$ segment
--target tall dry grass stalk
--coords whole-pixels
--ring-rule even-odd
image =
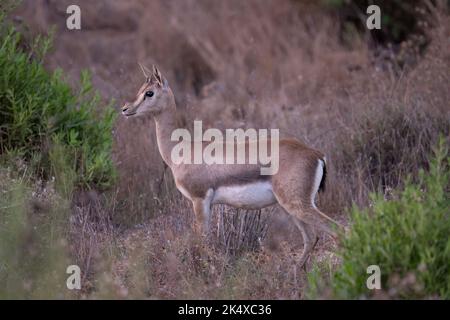
[[[213,228],[212,233],[215,241],[227,256],[236,256],[243,252],[250,251],[255,251],[261,248],[261,245],[265,239],[267,234],[267,230],[269,226],[269,215],[274,211],[273,207],[261,210],[255,210],[233,209],[222,205],[217,207],[213,212]]]

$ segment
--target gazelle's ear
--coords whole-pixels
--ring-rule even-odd
[[[163,86],[163,78],[160,72],[156,66],[154,64],[153,66],[153,73],[152,73],[157,82],[160,86]]]
[[[169,88],[169,85],[167,80],[161,73],[158,68],[154,65],[153,68],[154,68],[154,72],[155,76],[163,89],[166,90]]]
[[[166,90],[169,88],[169,85],[167,80],[163,75],[162,80],[162,87],[165,91]]]

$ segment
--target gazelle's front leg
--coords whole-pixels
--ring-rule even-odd
[[[195,229],[198,234],[206,234],[209,232],[209,228],[211,216],[211,202],[214,196],[214,193],[213,189],[209,189],[206,194],[204,198],[194,198],[192,201],[195,214],[196,218],[195,225]]]

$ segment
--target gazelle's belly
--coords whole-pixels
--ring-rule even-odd
[[[249,209],[258,209],[266,207],[277,202],[272,190],[272,186],[270,182],[266,181],[267,182],[258,182],[249,184],[241,185],[223,186],[216,189],[213,197],[212,204],[225,204],[237,207]]]

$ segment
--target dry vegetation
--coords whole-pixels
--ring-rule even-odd
[[[327,190],[319,199],[319,207],[341,222],[348,223],[346,214],[351,205],[369,206],[369,192],[380,191],[389,199],[392,190],[401,186],[407,174],[416,177],[420,168],[427,168],[430,153],[440,134],[449,136],[450,102],[450,20],[445,8],[433,9],[427,14],[429,44],[424,52],[410,51],[413,63],[400,66],[385,55],[375,55],[367,36],[355,31],[342,31],[338,17],[313,1],[197,1],[78,1],[83,11],[83,32],[70,32],[64,29],[64,11],[70,1],[30,1],[25,2],[16,14],[35,30],[45,33],[51,25],[57,25],[54,48],[46,60],[47,68],[62,67],[74,80],[81,69],[88,68],[92,71],[94,85],[104,97],[116,99],[118,105],[134,94],[142,79],[137,62],[149,65],[156,62],[167,77],[177,97],[179,108],[188,127],[196,119],[202,119],[207,126],[221,128],[280,128],[281,135],[297,137],[327,154],[329,164]],[[165,170],[157,149],[153,124],[150,119],[126,120],[119,117],[114,132],[114,158],[119,177],[116,186],[107,192],[93,190],[76,193],[71,211],[69,244],[72,258],[83,270],[83,289],[79,296],[85,298],[185,298],[296,299],[305,297],[306,273],[295,266],[302,249],[301,238],[279,208],[272,208],[259,212],[241,212],[223,207],[215,208],[214,228],[208,242],[199,241],[191,232],[193,215],[190,205],[175,188],[169,170]],[[332,269],[340,260],[333,254],[336,244],[322,237],[307,268],[324,260]],[[233,229],[254,228],[244,234]]]

